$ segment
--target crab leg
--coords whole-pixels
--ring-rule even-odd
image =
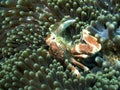
[[[79,77],[81,76],[80,72],[72,65],[70,63],[70,67],[71,71]]]
[[[83,58],[88,58],[90,56],[85,54],[84,54],[80,54],[78,55],[74,55],[74,57]]]
[[[81,63],[77,61],[73,58],[71,58],[70,61],[74,64],[80,67],[81,68],[85,71],[90,71],[88,70],[90,69]]]

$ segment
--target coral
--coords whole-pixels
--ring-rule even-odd
[[[120,0],[61,0],[0,0],[0,90],[64,90],[91,90],[95,89],[108,90],[119,90],[120,88],[120,50],[120,7]],[[48,47],[45,41],[46,36],[50,34],[50,26],[54,26],[52,29],[56,28],[57,24],[64,24],[60,21],[65,21],[69,19],[75,19],[75,23],[66,29],[63,35],[68,41],[72,41],[73,44],[79,43],[82,37],[81,30],[85,29],[89,30],[91,35],[99,39],[102,46],[101,51],[93,55],[89,58],[85,59],[80,59],[76,58],[77,61],[82,63],[90,68],[90,72],[85,72],[76,66],[81,73],[81,77],[78,77],[72,73],[68,64],[69,60],[68,59],[64,60],[68,67],[64,67],[58,60],[51,56],[48,51]]]

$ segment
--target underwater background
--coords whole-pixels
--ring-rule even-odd
[[[120,90],[120,0],[0,0],[0,90]],[[65,30],[61,36],[66,39],[66,43],[70,42],[74,45],[80,42],[82,30],[87,28],[91,32],[90,34],[98,39],[98,41],[101,45],[101,50],[96,53],[85,59],[81,58],[74,58],[79,62],[83,63],[85,65],[90,68],[90,72],[84,72],[80,67],[73,65],[78,69],[82,76],[78,77],[69,69],[69,56],[65,53],[66,57],[64,60],[65,66],[58,60],[50,55],[49,48],[46,43],[45,39],[50,33],[54,33],[54,30],[66,21],[70,19],[74,19],[75,23],[71,25]],[[53,31],[49,31],[51,26],[54,26]]]

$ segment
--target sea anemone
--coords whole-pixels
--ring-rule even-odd
[[[115,90],[120,90],[120,63],[119,65],[120,57],[119,59],[120,53],[120,42],[119,44],[120,38],[120,0],[62,0],[1,0],[0,3],[0,62],[0,89],[3,90],[62,90],[91,90],[95,89],[108,90],[108,89]],[[81,35],[84,28],[90,31],[92,36],[94,36],[100,40],[98,41],[102,44],[102,49],[97,53],[89,58],[84,60],[82,59],[76,58],[77,61],[83,63],[90,68],[90,72],[84,72],[76,66],[81,73],[81,77],[78,77],[72,73],[69,67],[68,63],[68,59],[65,60],[65,62],[68,66],[64,67],[58,60],[51,56],[48,51],[48,47],[45,42],[45,39],[48,34],[50,34],[50,26],[56,25],[62,21],[65,21],[69,19],[75,19],[75,23],[66,29],[63,36],[66,36],[68,40],[73,42],[73,44],[80,42]],[[113,58],[117,56],[117,59]],[[110,62],[114,62],[115,60],[115,64]]]

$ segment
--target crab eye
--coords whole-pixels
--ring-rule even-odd
[[[56,36],[53,32],[51,35],[51,39],[53,40],[56,39]]]
[[[55,37],[52,38],[55,39]]]

